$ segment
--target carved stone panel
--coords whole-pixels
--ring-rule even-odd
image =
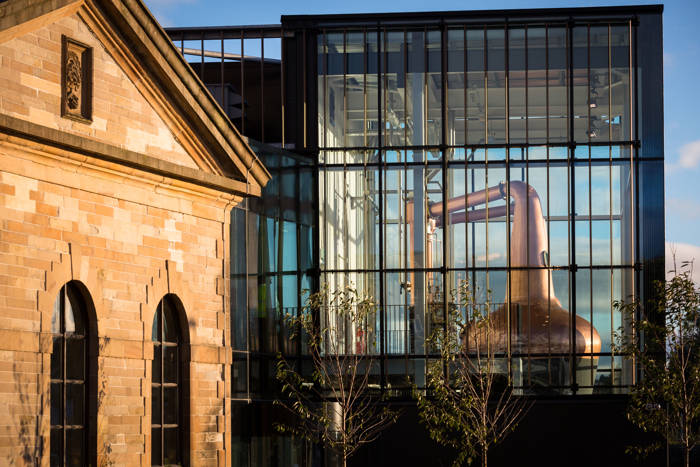
[[[61,77],[62,85],[61,116],[84,122],[91,122],[92,114],[92,49],[84,44],[62,35],[62,62]]]

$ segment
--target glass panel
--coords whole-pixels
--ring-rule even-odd
[[[164,383],[177,383],[178,381],[179,364],[178,353],[178,346],[163,346],[164,354],[163,364],[164,366],[163,370]]]
[[[345,146],[345,84],[344,75],[345,71],[344,48],[344,35],[340,33],[331,33],[326,35],[326,69],[325,82],[326,86],[324,99],[325,103],[325,122],[324,145],[328,147],[340,147]]]
[[[601,340],[601,352],[611,352],[612,334],[617,330],[612,328],[612,303],[614,299],[612,287],[613,279],[612,270],[592,270],[593,301],[592,305],[593,313],[593,320],[592,324],[599,335]]]
[[[465,203],[459,201],[465,196],[466,184],[466,172],[464,167],[450,167],[447,172],[448,206],[449,215],[442,218],[447,219],[447,223],[449,231],[449,248],[447,262],[448,267],[465,268],[467,265],[466,245],[467,239],[467,233],[466,210]]]
[[[484,144],[486,140],[486,126],[485,124],[486,118],[485,65],[485,29],[467,29],[467,144]]]
[[[442,60],[441,53],[441,31],[428,31],[426,34],[426,43],[425,45],[427,57],[426,70],[426,101],[427,109],[425,117],[426,121],[426,127],[425,144],[430,145],[439,145],[442,141],[442,83],[441,64]],[[430,158],[435,159],[439,159],[442,155],[440,151],[434,151],[429,153]],[[417,140],[414,127],[414,136],[413,141]],[[417,120],[414,113],[414,122]],[[409,65],[412,63],[409,58]],[[415,101],[414,103],[414,111],[415,113]]]
[[[51,332],[56,334],[61,332],[60,326],[61,306],[61,301],[63,294],[63,290],[61,290],[58,295],[54,303],[51,321]]]
[[[233,350],[247,350],[247,336],[246,275],[246,212],[242,209],[232,209],[231,220],[231,322],[231,337]]]
[[[411,282],[413,273],[385,273],[384,298],[385,327],[384,336],[386,354],[405,354],[413,351],[414,344],[411,340],[412,318],[411,310],[412,292]]]
[[[384,144],[388,146],[398,145],[403,146],[411,143],[406,137],[409,125],[406,120],[406,116],[410,92],[407,85],[406,66],[406,54],[407,49],[405,42],[411,39],[406,37],[406,33],[402,31],[391,31],[382,34],[384,42],[382,46],[383,90],[383,108],[384,112],[382,128],[384,132]]]
[[[62,413],[63,401],[62,389],[63,387],[62,383],[51,383],[50,392],[51,390],[51,425],[62,425],[63,423]]]
[[[449,29],[447,32],[447,108],[448,112],[447,131],[447,145],[463,145],[466,141],[466,98],[467,94],[466,77],[466,57],[465,42],[466,30],[461,29]]]
[[[571,29],[573,46],[573,75],[572,79],[573,95],[573,108],[574,140],[577,142],[589,142],[589,80],[588,26],[577,26]]]
[[[591,251],[592,255],[591,260],[591,265],[610,265],[612,256],[611,245],[611,228],[612,226],[609,220],[595,220],[591,222]]]
[[[549,174],[548,213],[550,221],[548,224],[549,246],[549,252],[550,264],[553,266],[567,266],[569,263],[569,226],[568,222],[569,214],[569,169],[563,164],[561,165],[550,165]]]
[[[568,96],[567,87],[568,83],[567,56],[567,33],[564,27],[549,27],[547,31],[548,53],[547,59],[548,113],[548,141],[554,143],[568,141]]]
[[[318,104],[317,108],[318,120],[318,144],[322,147],[327,147],[326,140],[326,127],[328,119],[326,101],[326,91],[328,78],[327,73],[327,35],[324,33],[319,33],[318,37],[317,59],[318,65],[317,94]]]
[[[177,424],[179,419],[179,393],[177,387],[163,387],[163,396],[164,400],[163,405],[163,419],[165,424]]]
[[[162,363],[162,348],[160,344],[154,344],[154,358],[152,362],[152,381],[155,383],[161,383]]]
[[[320,202],[324,219],[324,250],[321,257],[325,259],[325,269],[369,269],[378,267],[379,199],[378,195],[379,173],[378,169],[369,167],[362,169],[333,169],[325,171],[325,193]]]
[[[162,301],[164,326],[163,324],[164,333],[163,340],[167,342],[179,342],[179,322],[176,309],[175,308],[169,297],[165,297]]]
[[[296,271],[297,267],[297,233],[296,224],[292,222],[286,221],[282,223],[281,234],[281,245],[282,247],[280,252],[281,258],[281,271]]]
[[[355,147],[365,145],[365,133],[367,126],[365,115],[366,106],[365,95],[365,70],[364,37],[363,32],[350,32],[346,34],[345,55],[346,64],[345,91],[346,108],[345,112],[346,126],[346,146]]]
[[[179,428],[166,428],[164,431],[163,447],[164,453],[164,465],[173,464],[180,464],[179,447]]]
[[[85,421],[84,414],[84,409],[86,400],[84,390],[84,384],[76,384],[66,383],[66,425],[84,425]]]
[[[152,415],[151,419],[153,424],[160,425],[162,421],[162,413],[161,398],[161,394],[162,390],[160,385],[152,387],[152,393],[151,397],[152,401]]]
[[[470,207],[467,210],[467,219],[472,219],[466,225],[467,249],[467,263],[469,267],[482,267],[486,265],[486,260],[487,252],[486,248],[487,240],[485,216],[485,207],[483,204]],[[486,172],[485,168],[470,166],[467,163],[466,178],[467,193],[469,194],[486,189]]]
[[[485,222],[486,238],[487,242],[486,247],[486,265],[490,267],[499,267],[508,265],[507,254],[507,246],[506,201],[501,193],[501,187],[505,192],[506,172],[505,168],[491,166],[488,170],[486,184],[491,188],[497,190],[495,195],[489,196],[488,202],[483,205],[486,217]]]
[[[85,379],[85,339],[66,338],[66,379],[79,380]]]
[[[152,341],[161,341],[162,339],[160,319],[161,319],[161,306],[159,305],[156,312],[154,316],[152,327]]]
[[[152,428],[151,437],[151,465],[162,465],[162,451],[161,447],[162,443],[161,434],[162,432],[160,428]]]
[[[234,353],[234,359],[232,365],[232,398],[247,398],[248,396],[247,360],[246,355],[241,353]]]
[[[511,143],[526,143],[527,113],[526,95],[527,89],[525,34],[525,28],[514,28],[509,30],[509,95],[509,128],[510,132],[509,137]]]
[[[63,452],[63,428],[52,428],[50,432],[50,466],[58,466],[62,464],[63,458],[62,452]]]
[[[602,26],[591,26],[589,30],[589,49],[590,53],[589,86],[590,131],[589,136],[591,141],[610,141],[610,95],[609,52],[610,48],[608,30],[608,25]]]
[[[365,129],[366,139],[365,146],[371,147],[378,145],[378,136],[381,128],[379,124],[380,118],[378,111],[378,93],[379,89],[378,78],[378,56],[379,52],[378,39],[378,33],[374,31],[368,31],[366,34],[366,40],[365,45],[367,57],[367,71],[368,75],[364,77],[366,85],[366,122]]]
[[[85,458],[85,437],[83,429],[71,429],[66,431],[66,465],[73,467],[83,467],[86,465]]]
[[[443,194],[442,189],[444,185],[443,175],[443,171],[436,167],[427,167],[425,171],[425,184],[426,212],[427,222],[425,234],[425,250],[426,254],[424,267],[431,268],[437,268],[442,267],[443,261],[444,226],[441,224],[443,215],[434,213],[437,211],[442,214],[443,208]],[[420,250],[416,248],[414,253],[419,254]]]
[[[407,266],[410,233],[407,218],[407,213],[409,198],[412,198],[413,177],[407,178],[407,171],[403,168],[388,167],[383,171],[384,181],[383,211],[384,217],[383,225],[384,231],[384,266],[388,268],[403,268]]]
[[[65,287],[67,295],[66,306],[66,332],[72,332],[78,334],[84,335],[86,331],[86,327],[84,317],[84,310],[83,301],[75,287],[71,285],[66,285]]]
[[[615,141],[632,140],[632,130],[630,110],[630,67],[629,63],[630,51],[630,28],[626,26],[611,26],[610,33],[611,60],[610,81],[610,114],[611,140]]]
[[[64,306],[64,311],[63,309],[64,317],[64,332],[68,333],[72,333],[76,331],[75,323],[75,319],[73,315],[73,305],[72,301],[64,298],[63,302]],[[63,286],[61,293],[65,293],[67,286]]]
[[[53,337],[53,348],[51,358],[51,379],[62,379],[63,375],[63,337]]]
[[[506,141],[506,110],[505,87],[506,83],[505,74],[505,29],[487,29],[487,65],[488,69],[487,78],[488,120],[487,143],[492,144],[502,143]]]
[[[529,27],[527,31],[527,117],[528,139],[530,144],[540,144],[547,141],[547,79],[546,70],[547,50],[546,46],[547,32],[545,27]]]

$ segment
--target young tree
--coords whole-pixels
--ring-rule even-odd
[[[657,284],[655,296],[643,306],[638,301],[614,303],[615,308],[622,312],[626,323],[626,329],[620,328],[616,334],[616,350],[635,362],[639,371],[639,380],[632,390],[627,411],[627,418],[644,431],[658,433],[670,443],[681,445],[684,451],[685,466],[689,467],[691,450],[700,442],[700,292],[693,282],[690,269],[682,272],[675,272],[671,279]],[[629,452],[644,456],[661,447],[659,442],[649,446],[628,448]]]
[[[397,413],[386,406],[377,387],[372,383],[373,367],[372,349],[374,345],[372,338],[377,306],[370,297],[360,297],[355,289],[351,287],[331,292],[324,286],[321,291],[310,296],[301,315],[287,317],[295,339],[303,338],[312,367],[310,374],[301,371],[300,365],[279,354],[276,377],[282,385],[282,391],[286,398],[275,401],[294,415],[294,423],[277,425],[277,429],[325,446],[338,455],[345,467],[349,458],[362,446],[374,441],[384,429],[396,421]]]
[[[430,337],[429,345],[439,352],[439,358],[429,365],[426,394],[416,389],[420,417],[428,429],[432,438],[441,444],[457,449],[458,455],[453,465],[458,466],[467,461],[470,465],[474,457],[480,456],[482,466],[487,467],[488,449],[501,441],[514,429],[530,407],[530,400],[515,394],[512,385],[503,371],[502,357],[498,355],[496,330],[490,315],[490,303],[478,304],[468,283],[462,282],[456,294],[455,304],[448,307],[448,325],[442,329],[436,329]]]

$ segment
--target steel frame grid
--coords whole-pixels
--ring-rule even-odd
[[[446,70],[444,54],[445,54],[444,46],[446,29],[443,27],[442,34],[443,47],[442,56],[442,73],[443,77],[442,81],[443,85],[442,94],[442,107],[443,117],[442,134],[443,144],[436,147],[434,146],[429,146],[424,149],[434,149],[442,150],[454,147],[458,148],[463,147],[466,149],[478,145],[456,146],[448,146],[446,143],[446,126],[444,118],[444,114],[446,111],[446,104],[444,95],[445,91],[444,87]],[[573,104],[571,100],[573,96],[573,89],[569,80],[573,73],[573,63],[570,56],[573,52],[570,41],[569,43],[567,57],[569,72],[567,76],[567,87],[569,96],[568,113],[568,118],[570,122],[569,137],[570,141],[573,141]],[[538,146],[545,146],[549,154],[549,147],[568,147],[569,149],[567,159],[563,159],[569,168],[571,181],[570,184],[569,191],[573,190],[574,174],[571,165],[574,161],[573,156],[573,147],[574,149],[577,143],[571,143],[557,144],[538,144]],[[342,167],[347,168],[351,166],[354,166],[366,168],[372,166],[376,166],[381,173],[386,168],[400,166],[406,167],[411,166],[418,166],[426,164],[420,162],[410,163],[405,160],[401,163],[389,163],[385,162],[377,164],[351,164],[343,163]],[[510,166],[509,149],[512,148],[526,148],[531,146],[527,141],[523,144],[513,144],[508,140],[506,140],[506,144],[492,145],[488,144],[480,145],[487,149],[491,147],[506,147],[506,159],[505,164],[507,172]],[[610,148],[617,143],[621,145],[635,147],[639,142],[630,140],[624,141],[591,142],[589,136],[588,146],[606,146]],[[592,162],[606,162],[611,165],[615,160],[628,161],[630,159],[622,157],[618,159],[612,159],[612,149],[608,149],[609,157],[607,158],[601,158],[593,159],[591,156],[591,152],[589,148],[588,161],[589,167]],[[419,147],[405,145],[403,146],[380,146],[375,149],[385,152],[382,150],[404,151],[411,149],[423,149]],[[342,152],[348,149],[363,149],[367,150],[366,146],[365,148],[319,147],[319,152],[322,151],[331,150],[335,152]],[[570,290],[574,291],[570,295],[570,300],[571,304],[575,309],[575,283],[570,275]],[[326,163],[320,158],[319,163],[320,167],[332,168],[341,166],[341,164]],[[549,52],[548,37],[549,25],[545,25],[546,43],[545,47],[547,51],[546,58],[548,64]],[[576,387],[575,369],[571,366],[571,373],[570,377],[572,382],[572,388],[575,393]],[[448,162],[444,156],[441,160],[443,165],[443,169],[454,164],[459,164],[459,162],[449,161]],[[345,270],[329,269],[323,271],[330,273],[346,272],[357,271],[352,269]],[[573,226],[574,219],[572,217],[571,224],[571,238],[575,238],[575,226]],[[601,268],[605,268],[605,266],[593,265],[591,267],[585,268],[590,270],[592,275],[593,270]],[[542,161],[549,170],[550,164],[557,160],[551,161],[548,156],[545,161]],[[447,247],[447,243],[449,240],[447,233],[445,233],[443,245],[443,250]],[[450,270],[449,268],[432,268],[431,271],[435,271],[446,272]],[[570,263],[569,269],[575,272],[579,268],[576,264]],[[569,200],[569,212],[571,212],[571,207],[575,201],[572,194]],[[571,32],[571,24],[569,24],[567,28],[567,35],[570,40]],[[485,167],[490,165],[487,158],[486,160],[479,163]],[[549,171],[547,169],[547,191],[549,194]],[[505,25],[506,39],[511,25]],[[570,251],[571,259],[575,258],[575,250]],[[608,269],[612,272],[616,267],[612,263]],[[384,132],[385,128],[379,124],[380,134]],[[546,133],[549,134],[549,119],[547,119],[547,124]],[[485,75],[485,87],[488,87],[488,77]],[[506,96],[509,96],[509,86],[506,84]],[[576,314],[572,310],[571,314],[573,323]],[[389,273],[389,269],[379,269],[375,272],[383,271]],[[507,65],[506,68],[506,81],[508,78],[509,74]],[[546,100],[549,101],[549,92],[546,90]],[[575,342],[575,337],[572,330],[572,342]],[[574,243],[572,239],[571,244],[571,248],[575,248]],[[527,167],[531,160],[526,160],[525,163]],[[484,130],[488,138],[488,127]],[[609,218],[612,220],[613,216],[610,210]],[[508,237],[507,244],[509,244],[510,231],[507,235]],[[629,44],[629,50],[636,44]],[[505,52],[506,60],[508,60],[509,54]],[[443,180],[445,177],[447,172],[443,171]],[[484,74],[488,73],[486,65],[485,68]],[[445,195],[443,192],[443,202],[446,200]],[[588,215],[589,219],[593,219],[593,215]],[[443,252],[443,258],[447,258],[447,255]],[[446,288],[446,279],[442,285]],[[546,88],[549,85],[548,80],[546,80]],[[505,137],[509,138],[509,132],[507,132]],[[549,233],[550,226],[548,223],[547,229]],[[509,123],[509,119],[507,116],[506,119],[507,124]],[[611,59],[609,53],[608,58],[608,63]],[[547,66],[546,72],[548,76],[549,71]],[[610,98],[607,105],[611,106]],[[526,131],[526,134],[529,138],[529,131]],[[622,269],[624,270],[629,268],[623,266]],[[611,73],[609,65],[608,69],[608,73]],[[466,35],[466,26],[463,29]],[[526,126],[529,121],[526,117]],[[506,41],[506,49],[508,46],[508,41]],[[486,110],[488,113],[488,105],[486,105]],[[608,125],[611,126],[612,124],[609,120]],[[486,121],[488,126],[488,117],[487,116]],[[471,162],[465,161],[465,165]],[[587,92],[590,93],[590,85],[589,88]],[[549,107],[547,106],[547,112],[549,112]],[[536,164],[540,163],[540,161],[534,162]],[[611,26],[607,24],[609,30]],[[630,93],[632,93],[633,89],[630,89]],[[486,270],[491,270],[487,266]],[[588,48],[590,54],[590,45]],[[486,56],[488,52],[484,51]],[[633,86],[630,82],[630,88]],[[465,127],[467,123],[465,118]],[[613,169],[610,165],[610,171]],[[612,185],[612,180],[610,180],[610,184]],[[549,210],[549,204],[546,209]],[[573,355],[570,361],[573,361]],[[383,280],[383,273],[382,275],[381,280]],[[489,60],[485,57],[485,61]],[[609,136],[612,132],[608,132]],[[371,270],[366,270],[364,271],[368,272]],[[383,302],[383,294],[381,298]],[[626,24],[631,25],[631,22]],[[589,197],[589,204],[590,202],[590,195]]]

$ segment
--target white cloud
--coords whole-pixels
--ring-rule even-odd
[[[678,219],[682,219],[684,223],[689,220],[700,219],[700,201],[680,198],[668,198],[666,204],[667,212],[673,216],[667,216],[667,218]],[[699,257],[697,261],[700,261]]]
[[[693,261],[692,276],[693,279],[696,284],[700,284],[700,246],[684,243],[666,242],[666,262],[667,278],[671,276],[674,268],[674,255],[675,257],[675,265],[680,271],[682,263],[688,261]]]
[[[673,66],[674,62],[674,57],[669,53],[664,51],[663,56],[663,63],[665,67],[669,67]]]
[[[687,168],[693,168],[697,167],[700,163],[700,140],[697,140],[686,144],[681,147],[679,151],[680,155],[679,162],[680,167]]]

